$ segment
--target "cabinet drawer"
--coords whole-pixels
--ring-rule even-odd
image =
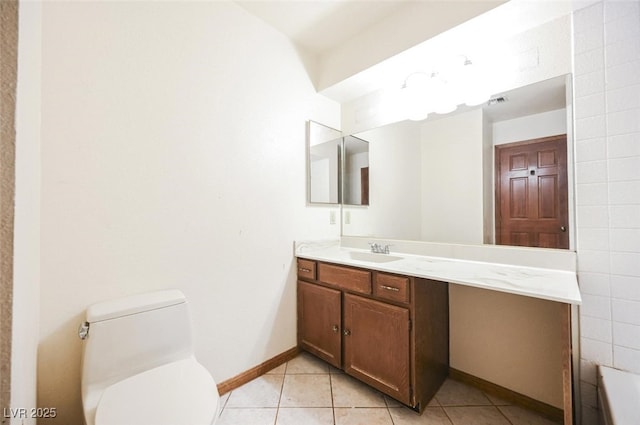
[[[367,271],[338,266],[322,263],[318,264],[318,280],[328,284],[334,285],[346,290],[367,294],[371,294],[371,272]]]
[[[409,285],[409,278],[405,277],[391,275],[380,273],[376,273],[374,278],[375,282],[373,286],[373,294],[378,297],[383,299],[406,303],[410,302]]]
[[[297,263],[298,270],[297,273],[299,277],[314,280],[316,279],[316,262],[311,260],[299,259],[298,258]]]

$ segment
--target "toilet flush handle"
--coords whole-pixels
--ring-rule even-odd
[[[89,323],[87,322],[83,322],[80,326],[78,330],[78,335],[81,340],[85,340],[88,336],[89,332]]]

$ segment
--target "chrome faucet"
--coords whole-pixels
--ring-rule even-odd
[[[371,252],[374,253],[385,254],[389,254],[390,252],[390,246],[392,245],[387,244],[383,245],[375,242],[370,242],[369,244],[371,248]]]

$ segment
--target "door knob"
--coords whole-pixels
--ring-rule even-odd
[[[562,232],[566,232],[566,226],[561,226],[560,229]]]
[[[343,333],[345,336],[349,336],[351,333],[351,331],[347,329],[346,328],[343,332]]]
[[[339,328],[338,325],[333,325],[332,329],[334,333],[335,331],[336,333],[339,332]]]

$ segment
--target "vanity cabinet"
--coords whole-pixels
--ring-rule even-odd
[[[386,273],[360,268],[302,259],[298,259],[298,346],[417,411],[422,411],[436,392],[448,374],[449,347],[448,288],[446,283]]]

